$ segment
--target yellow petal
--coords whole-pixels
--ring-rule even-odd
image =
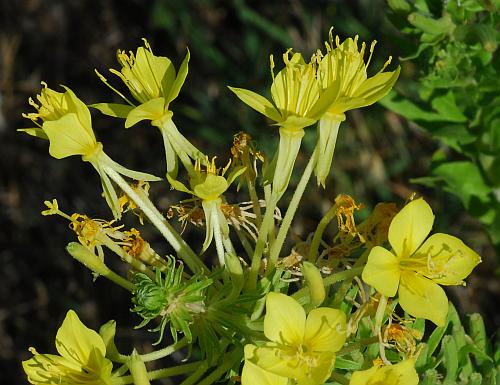
[[[303,340],[306,317],[305,311],[299,303],[294,299],[286,295],[278,293],[270,292],[266,298],[266,314],[264,320],[264,334],[269,340],[287,345],[297,345],[301,344]]]
[[[311,311],[308,315],[305,326],[304,344],[310,350],[314,352],[328,352],[333,353],[338,351],[343,345],[346,339],[346,316],[342,311],[331,308],[321,307]]]
[[[437,233],[428,238],[418,250],[413,258],[422,258],[428,261],[425,270],[419,272],[438,283],[446,285],[459,285],[472,271],[477,264],[481,262],[480,256],[466,245],[459,239],[453,236],[441,233]]]
[[[73,310],[69,310],[63,322],[56,335],[56,349],[61,356],[76,363],[85,364],[89,363],[92,354],[97,351],[104,357],[106,352],[104,342],[97,332],[86,327],[79,319],[77,315]]]
[[[356,108],[368,106],[376,102],[382,98],[391,90],[399,75],[400,71],[400,66],[395,71],[389,72],[381,72],[363,82],[359,88],[354,92],[353,97],[358,97],[363,99],[364,101],[363,105],[356,106]]]
[[[156,56],[149,50],[143,47],[139,47],[137,50],[133,71],[137,71],[137,77],[144,86],[147,91],[150,98],[153,98],[162,96],[166,97],[170,93],[170,89],[175,78],[175,70],[169,58]]]
[[[162,97],[158,98],[152,99],[138,106],[133,109],[128,113],[127,118],[125,122],[125,127],[128,128],[143,120],[150,120],[154,121],[162,118],[165,113],[164,109],[165,105],[165,99]]]
[[[448,301],[444,290],[437,284],[431,280],[416,273],[408,271],[404,271],[401,275],[401,280],[399,288],[399,303],[404,310],[414,317],[429,319],[438,326],[444,326],[448,310]]]
[[[61,380],[62,377],[69,373],[77,373],[82,371],[82,366],[63,357],[49,354],[37,354],[35,351],[35,355],[30,359],[22,362],[22,365],[30,383],[34,384],[51,383],[56,383]]]
[[[330,376],[334,366],[335,360],[335,353],[320,352],[322,353],[315,354],[313,361],[315,366],[311,366],[303,368],[295,378],[297,382],[297,385],[314,385],[323,384]]]
[[[261,346],[263,347],[258,347],[253,351],[253,355],[250,361],[266,371],[270,372],[279,376],[290,378],[295,378],[302,377],[304,372],[307,371],[308,367],[303,360],[301,360],[295,349],[284,346],[280,348],[272,346]]]
[[[377,385],[381,384],[386,385],[418,385],[419,381],[419,378],[414,366],[414,360],[412,359],[402,360],[399,364],[384,366],[375,366],[367,370],[354,372],[348,385]]]
[[[432,210],[428,203],[421,198],[412,201],[405,206],[393,219],[390,225],[388,235],[389,241],[397,256],[405,258],[414,253],[423,242],[432,229],[434,218]]]
[[[85,155],[91,153],[95,148],[96,142],[94,137],[88,134],[88,132],[83,126],[75,113],[69,113],[57,120],[53,121],[45,121],[43,124],[43,129],[49,140],[50,141],[49,150],[50,155],[58,159],[73,155]]]
[[[221,195],[227,190],[229,186],[226,180],[223,176],[208,174],[204,182],[193,186],[193,191],[196,196],[203,200],[208,200],[217,199]]]
[[[95,141],[95,137],[92,128],[91,117],[90,112],[86,104],[76,96],[72,90],[67,87],[63,86],[66,91],[64,95],[67,100],[68,107],[68,111],[76,114],[80,122],[82,127],[86,130],[88,135]]]
[[[368,284],[373,287],[382,294],[387,297],[394,297],[398,288],[400,277],[400,270],[397,259],[392,253],[380,246],[376,246],[372,248],[368,257],[367,263],[362,273],[362,279]]]
[[[266,371],[253,363],[249,360],[245,360],[245,363],[243,368],[242,373],[241,381],[242,385],[287,385],[288,381],[287,377],[280,376],[270,372]],[[253,351],[257,348],[253,345],[245,345],[245,357],[253,357]]]

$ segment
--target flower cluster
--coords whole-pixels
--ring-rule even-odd
[[[69,311],[55,338],[58,355],[40,354],[32,348],[33,357],[22,363],[30,383],[37,385],[149,385],[152,380],[175,376],[187,376],[183,384],[209,385],[221,381],[251,385],[318,385],[334,383],[356,385],[416,385],[429,370],[459,354],[478,353],[478,346],[465,346],[471,338],[460,337],[460,345],[442,345],[444,359],[432,356],[454,314],[441,285],[460,285],[481,260],[478,254],[453,235],[438,233],[429,236],[435,220],[430,205],[422,198],[411,199],[399,212],[395,203],[380,203],[358,224],[356,212],[365,208],[347,194],[340,194],[310,234],[297,234],[290,229],[309,180],[315,175],[317,187],[327,185],[340,125],[347,111],[376,103],[390,91],[399,75],[400,67],[389,71],[390,57],[375,75],[368,75],[375,44],[359,44],[357,36],[341,41],[330,33],[325,52],[317,50],[308,61],[292,48],[285,51],[280,69],[271,55],[271,100],[246,89],[229,87],[240,100],[269,119],[279,130],[279,144],[272,154],[263,154],[248,133],[236,133],[226,167],[220,168],[182,135],[173,121],[172,102],[177,98],[188,74],[189,49],[177,72],[170,58],[155,55],[147,40],[134,52],[117,51],[120,68],[109,70],[127,87],[129,98],[97,71],[99,78],[122,98],[125,104],[99,103],[90,105],[105,115],[123,120],[126,129],[146,120],[161,131],[165,153],[166,180],[121,166],[109,157],[95,136],[89,108],[67,86],[61,93],[44,86],[36,101],[28,100],[37,111],[23,115],[37,126],[21,131],[49,141],[49,154],[58,159],[78,155],[97,170],[113,219],[100,219],[81,213],[66,214],[60,210],[57,200],[45,201],[44,215],[57,215],[67,220],[78,241],[69,243],[65,250],[93,273],[94,278],[103,277],[123,288],[131,298],[133,316],[140,317],[138,328],[154,325],[149,331],[157,334],[154,347],[170,340],[174,343],[142,355],[133,347],[128,354],[120,353],[114,343],[115,327],[113,320],[101,328],[99,334],[83,325],[74,311]],[[159,189],[150,189],[150,182],[159,182],[157,186],[190,195],[163,212],[154,203]],[[304,169],[297,172],[296,160],[307,127],[316,124],[315,146]],[[142,227],[152,225],[169,245],[168,253],[155,251],[158,240],[148,241],[150,232],[118,222],[129,213]],[[205,228],[203,242],[190,238],[189,244],[181,235],[189,223]],[[172,367],[149,371],[145,363],[174,354]],[[425,319],[440,327],[432,337],[432,346],[425,344]],[[332,221],[337,223],[337,235],[325,241],[324,233]],[[294,171],[301,177],[296,187],[289,187]],[[171,221],[176,211],[182,225]],[[491,358],[483,352],[479,360],[486,361]]]

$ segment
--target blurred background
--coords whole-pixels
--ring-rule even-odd
[[[290,1],[200,0],[103,0],[96,2],[77,0],[0,0],[0,377],[3,383],[16,384],[27,383],[19,362],[29,357],[28,347],[33,346],[40,352],[54,352],[54,339],[57,328],[69,308],[75,309],[87,326],[95,328],[110,319],[118,319],[118,341],[132,339],[140,351],[142,342],[154,340],[146,331],[130,331],[140,320],[130,312],[130,301],[125,292],[102,279],[93,282],[90,273],[65,253],[64,246],[76,238],[62,218],[40,216],[44,200],[58,199],[60,208],[69,214],[76,212],[99,218],[111,218],[102,196],[99,181],[93,169],[76,157],[56,161],[48,155],[47,143],[15,131],[31,125],[20,113],[33,111],[26,100],[40,91],[42,80],[56,90],[59,84],[67,85],[88,104],[116,100],[115,95],[95,77],[94,68],[108,77],[108,68],[117,68],[116,49],[135,50],[146,36],[157,55],[169,56],[178,68],[188,46],[192,54],[189,75],[179,97],[172,104],[176,123],[186,136],[207,153],[228,159],[233,135],[242,130],[251,133],[261,149],[273,149],[279,133],[259,115],[239,102],[226,86],[232,85],[267,94],[270,83],[269,55],[274,54],[277,60],[289,46],[309,57],[327,39],[330,26],[343,38],[359,34],[362,41],[378,40],[371,69],[373,75],[391,54],[403,68],[396,89],[419,78],[418,62],[398,60],[416,50],[417,40],[401,33],[388,19],[389,8],[383,0],[328,1],[324,0]],[[443,146],[417,125],[384,108],[380,104],[348,113],[340,132],[331,177],[325,190],[311,188],[295,223],[295,231],[305,236],[339,193],[347,193],[366,206],[364,216],[379,201],[393,201],[400,205],[415,191],[431,203],[436,215],[435,231],[458,235],[482,256],[483,262],[468,279],[467,288],[453,288],[447,292],[462,314],[478,312],[484,315],[491,336],[499,330],[500,284],[495,272],[498,258],[488,236],[478,221],[466,213],[459,198],[442,191],[411,183],[409,179],[427,176],[434,152]],[[93,113],[94,129],[111,157],[130,168],[160,175],[164,172],[164,157],[158,131],[144,123],[125,131],[122,122]],[[164,211],[179,198],[165,184],[153,186],[151,196]],[[170,252],[158,236],[146,225],[140,231],[160,252]],[[313,129],[304,141],[304,153],[311,153],[314,142]],[[200,239],[204,232],[187,228],[188,239]],[[298,159],[298,168],[305,166],[306,156]]]

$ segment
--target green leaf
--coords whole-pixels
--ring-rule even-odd
[[[442,338],[442,350],[444,361],[444,365],[446,369],[446,376],[444,380],[443,384],[451,385],[455,385],[458,373],[459,364],[458,357],[458,352],[457,348],[456,343],[453,337],[447,335]]]
[[[488,340],[486,334],[485,325],[483,319],[479,313],[475,313],[470,315],[469,316],[469,333],[474,343],[477,347],[479,349],[486,354],[489,354]]]
[[[433,176],[441,177],[446,184],[444,187],[445,190],[459,197],[467,209],[471,206],[471,201],[473,197],[476,197],[483,202],[487,202],[490,198],[489,196],[492,190],[485,182],[481,173],[476,164],[468,161],[459,161],[441,164],[432,171]]]
[[[360,370],[362,367],[362,363],[347,359],[348,358],[341,357],[337,357],[335,361],[335,368],[338,369],[350,370],[351,371]]]
[[[447,14],[439,19],[435,19],[416,12],[412,12],[408,17],[408,21],[413,25],[418,28],[423,32],[428,34],[433,35],[445,34],[451,32],[455,27],[454,23],[452,22],[451,17]]]
[[[435,97],[431,103],[432,106],[441,116],[445,120],[452,122],[466,122],[467,118],[461,111],[457,105],[455,99],[453,92],[449,91],[447,94]]]
[[[125,104],[109,103],[97,103],[89,106],[98,110],[105,115],[113,117],[123,118],[127,118],[129,113],[135,107],[130,105]]]
[[[388,95],[380,100],[380,103],[385,107],[401,115],[407,119],[416,121],[431,122],[436,122],[445,120],[437,113],[426,111],[415,104],[406,98],[398,94],[394,91],[390,91]]]

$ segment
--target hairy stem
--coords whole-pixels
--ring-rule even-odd
[[[260,267],[262,256],[270,230],[274,225],[274,213],[277,203],[278,199],[272,195],[267,203],[266,209],[262,224],[259,229],[258,239],[257,240],[254,253],[252,257],[251,265],[247,281],[246,287],[247,291],[251,291],[255,290],[256,286],[257,278]]]
[[[310,247],[308,257],[308,262],[315,263],[317,259],[317,256],[323,233],[330,222],[335,218],[337,210],[336,204],[334,204],[327,212],[323,217],[319,223],[313,237]]]
[[[151,202],[149,199],[144,200],[135,190],[131,188],[125,180],[115,171],[111,168],[106,166],[104,170],[109,177],[127,194],[142,211],[145,215],[171,245],[179,256],[194,273],[208,270],[204,264],[195,253],[182,238],[165,219],[155,206]]]
[[[292,222],[294,216],[298,208],[299,204],[317,161],[317,149],[315,148],[293,195],[284,218],[279,229],[276,240],[272,246],[269,260],[268,271],[271,271],[276,264],[278,258],[284,243],[287,234]]]

